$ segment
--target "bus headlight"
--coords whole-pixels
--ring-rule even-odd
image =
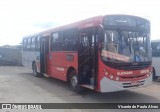
[[[119,77],[116,77],[116,80],[119,80]]]
[[[105,75],[108,75],[108,72],[106,70]]]
[[[110,75],[110,78],[113,79],[113,75]]]

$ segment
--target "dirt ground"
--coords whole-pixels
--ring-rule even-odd
[[[99,93],[94,91],[88,90],[81,94],[74,93],[70,87],[67,83],[56,79],[43,77],[39,78],[35,77],[32,75],[32,71],[22,66],[0,66],[0,103],[160,103],[160,82],[153,82],[153,84],[149,86],[141,88],[133,89],[134,90],[116,92],[110,93]],[[58,112],[68,112],[72,111],[81,112],[86,111],[84,110],[55,110]],[[128,112],[127,110],[109,110],[106,112]],[[86,110],[89,111],[95,112],[99,110]],[[132,111],[132,112],[136,112],[136,110],[130,110],[129,112]],[[153,110],[153,112],[157,111],[158,112],[160,111],[160,110]],[[146,112],[145,110],[138,110],[141,112],[143,111]],[[49,112],[54,110],[45,110]],[[152,110],[147,110],[148,112],[152,112]],[[37,112],[42,112],[38,110],[38,111],[34,110]],[[105,110],[100,110],[105,112],[107,111]],[[10,112],[15,111],[13,110],[11,111],[7,111]],[[1,110],[3,111],[1,112],[7,112],[5,111]],[[20,110],[16,110],[16,112],[18,111]]]

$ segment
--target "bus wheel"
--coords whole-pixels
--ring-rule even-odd
[[[37,77],[39,76],[39,72],[38,74],[36,64],[35,62],[33,65],[33,74],[36,78]]]
[[[70,77],[71,75],[70,80],[70,84],[74,92],[79,93],[83,91],[83,89],[78,83],[78,78],[77,74],[75,70],[72,71]]]

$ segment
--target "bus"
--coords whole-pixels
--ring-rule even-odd
[[[77,22],[54,28],[49,29],[41,32],[26,36],[23,39],[23,65],[32,68],[33,72],[33,75],[37,77],[43,75],[65,81],[69,83],[72,88],[75,92],[81,92],[84,88],[88,88],[100,92],[112,92],[125,90],[133,88],[142,87],[151,84],[152,80],[152,67],[151,63],[152,59],[151,51],[150,36],[150,22],[143,18],[135,16],[129,15],[120,15],[110,15],[98,16],[83,20]]]
[[[153,72],[153,80],[157,80],[160,76],[160,64],[159,66],[160,62],[160,40],[153,40],[151,41],[152,53],[152,58]]]

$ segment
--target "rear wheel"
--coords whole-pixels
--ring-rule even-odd
[[[75,92],[79,93],[83,91],[83,88],[79,85],[78,80],[78,75],[76,71],[74,70],[72,71],[70,77],[71,75],[70,80],[70,84],[74,92]]]
[[[38,72],[37,73],[37,68],[36,63],[33,63],[33,75],[36,77],[40,76]]]

